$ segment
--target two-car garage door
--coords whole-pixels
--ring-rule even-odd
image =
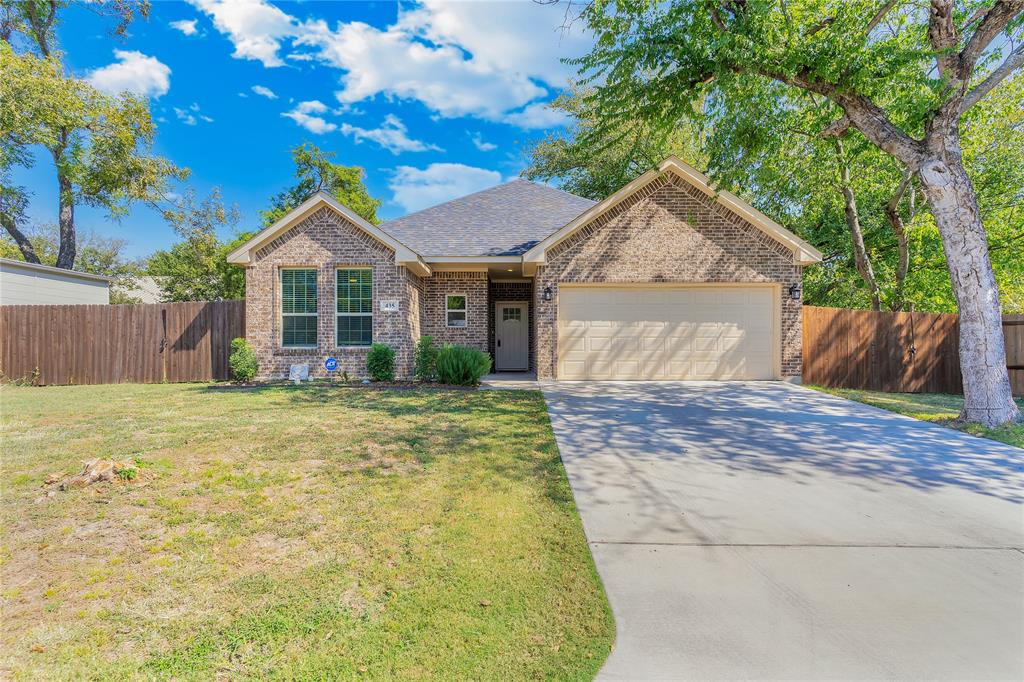
[[[563,286],[559,290],[557,379],[566,380],[591,379],[644,380],[771,379],[776,377],[775,367],[779,349],[775,301],[777,289],[770,286]]]

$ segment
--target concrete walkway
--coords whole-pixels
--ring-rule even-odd
[[[617,641],[600,679],[795,678],[922,678],[1023,679],[1024,668],[1024,451],[802,388],[778,383],[608,383],[547,383],[544,388],[558,444],[617,623]]]

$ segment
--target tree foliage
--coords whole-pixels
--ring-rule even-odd
[[[110,96],[68,73],[54,39],[59,12],[67,3],[30,0],[5,3],[0,19],[0,70],[4,75],[0,87],[0,221],[29,261],[35,257],[19,232],[28,196],[24,189],[10,184],[10,168],[34,165],[38,148],[44,148],[54,163],[61,245],[56,266],[70,269],[75,265],[75,206],[81,204],[104,208],[113,219],[124,216],[131,202],[142,201],[154,204],[163,198],[168,178],[185,179],[187,171],[150,152],[155,130],[147,101],[129,93]],[[134,14],[148,12],[148,3],[119,0],[94,3],[94,9],[118,17],[114,34],[123,34]]]
[[[963,162],[961,131],[964,115],[1024,64],[1024,0],[931,0],[926,9],[916,3],[882,0],[592,0],[581,13],[596,39],[593,51],[576,61],[586,75],[585,84],[594,86],[600,121],[596,134],[613,133],[624,121],[637,120],[665,129],[688,117],[698,101],[705,119],[716,124],[709,138],[710,167],[715,176],[733,166],[749,167],[794,113],[807,118],[813,135],[842,143],[854,131],[907,169],[920,185],[941,239],[960,318],[960,357],[965,396],[962,418],[992,426],[1022,418],[1011,396],[1001,322],[1000,298],[978,198]],[[848,207],[857,201],[843,173],[844,201]],[[870,281],[861,248],[857,251],[858,271]],[[860,232],[849,219],[852,234]]]
[[[187,191],[175,207],[165,212],[168,221],[181,239],[169,249],[158,251],[150,257],[147,269],[149,274],[155,278],[165,301],[223,300],[245,298],[245,270],[227,264],[226,255],[252,237],[252,232],[236,233],[232,239],[223,242],[218,236],[218,231],[236,228],[240,217],[237,207],[225,207],[218,188],[214,188],[208,197],[198,200],[193,189]]]
[[[324,152],[314,145],[307,143],[291,149],[295,166],[296,184],[272,197],[269,209],[260,212],[263,227],[272,225],[289,212],[318,192],[326,192],[369,222],[375,224],[379,222],[376,211],[382,202],[371,197],[365,186],[363,169],[336,164],[332,160],[336,155],[330,152]]]

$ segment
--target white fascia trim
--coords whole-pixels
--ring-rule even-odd
[[[262,246],[272,241],[323,206],[328,206],[361,229],[395,251],[395,263],[407,267],[418,275],[425,276],[430,275],[430,270],[419,254],[376,226],[371,224],[366,220],[325,192],[318,192],[276,222],[230,253],[226,259],[228,263],[245,267],[251,264],[254,252]]]
[[[522,256],[425,256],[423,260],[427,263],[440,264],[459,264],[463,263],[486,264],[520,263],[522,260]]]
[[[706,176],[676,157],[669,157],[656,168],[648,171],[605,199],[589,209],[562,228],[540,242],[523,255],[524,274],[533,274],[537,266],[545,263],[547,250],[567,238],[581,227],[599,217],[666,172],[673,172],[761,230],[786,245],[793,251],[795,262],[802,265],[820,262],[823,256],[817,249],[763,214],[738,197],[727,191],[716,192]]]
[[[5,258],[0,258],[0,269],[6,269],[11,268],[28,270],[28,271],[48,273],[63,275],[69,278],[73,278],[98,281],[103,282],[113,282],[116,278],[98,274],[90,273],[23,261]]]

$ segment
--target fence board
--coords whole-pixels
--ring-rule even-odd
[[[228,357],[231,339],[244,335],[244,300],[110,306],[90,305],[0,306],[0,373],[8,380],[34,379],[41,384],[154,383],[164,381],[209,381],[229,378]]]
[[[879,312],[803,306],[803,381],[810,384],[891,392],[929,392],[962,393],[962,379],[960,371],[958,317],[952,314]],[[1011,385],[1015,395],[1024,395],[1024,315],[1007,315],[1002,319]]]

